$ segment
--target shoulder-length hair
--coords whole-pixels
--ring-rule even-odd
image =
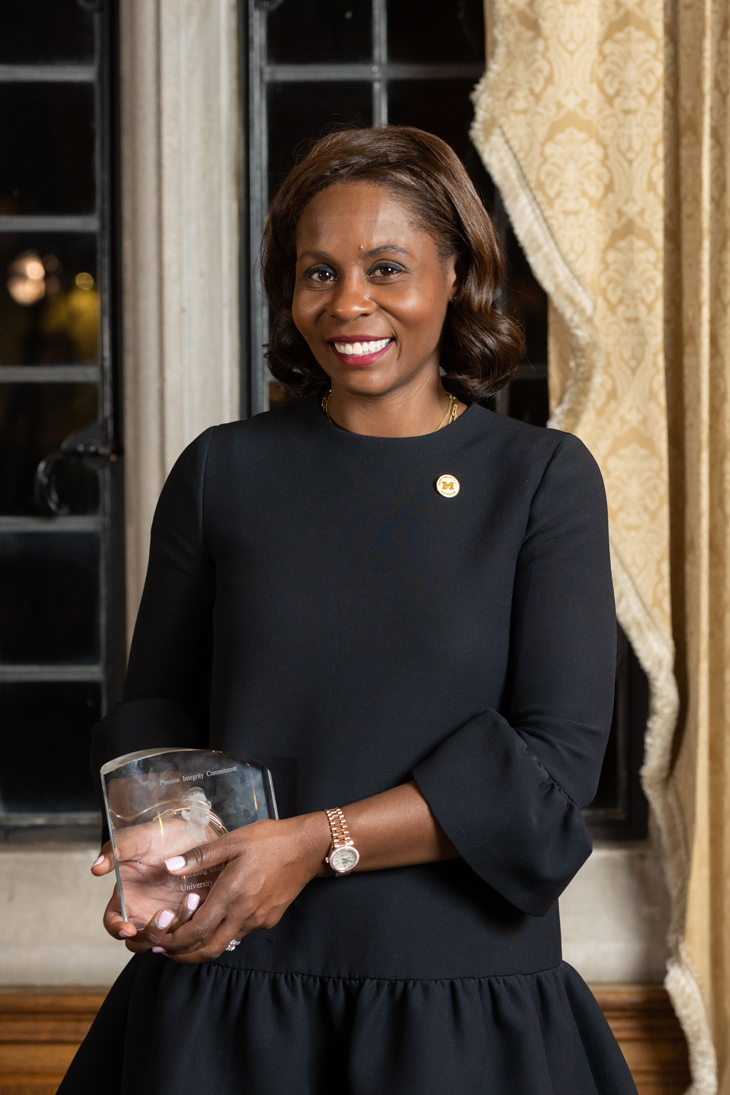
[[[438,137],[412,127],[394,126],[379,128],[346,128],[319,139],[288,174],[273,200],[263,239],[262,272],[272,320],[267,356],[271,374],[295,396],[327,392],[331,382],[292,321],[292,304],[295,280],[297,226],[305,208],[317,193],[336,183],[367,182],[391,191],[411,212],[417,225],[432,236],[443,259],[455,254],[458,289],[448,309],[442,335],[440,363],[445,387],[467,403],[490,396],[505,385],[525,353],[522,327],[496,307],[495,300],[503,274],[502,251],[494,227],[462,163],[452,149]]]

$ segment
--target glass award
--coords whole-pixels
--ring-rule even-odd
[[[106,763],[101,767],[101,778],[123,919],[141,929],[163,908],[175,912],[174,929],[188,893],[198,893],[203,903],[221,868],[206,869],[186,876],[172,876],[165,870],[164,861],[201,844],[217,840],[231,830],[265,819],[278,817],[272,780],[267,768],[252,761],[224,752],[192,749],[169,749],[133,752]]]

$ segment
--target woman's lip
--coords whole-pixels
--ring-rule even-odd
[[[342,353],[335,348],[334,340],[329,342],[330,347],[335,356],[343,363],[353,368],[363,367],[373,363],[381,359],[389,350],[393,344],[393,340],[391,338],[384,347],[373,353],[359,355]],[[359,342],[367,342],[380,341],[380,339],[352,338],[338,339],[336,341],[341,344],[345,342],[352,344]]]
[[[346,343],[350,344],[379,341],[387,338],[391,340],[393,336],[377,335],[360,335],[358,336],[349,336],[335,337],[327,340],[330,344],[341,343]]]

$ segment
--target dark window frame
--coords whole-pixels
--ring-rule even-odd
[[[94,25],[94,62],[87,64],[44,64],[0,65],[0,82],[71,82],[93,84],[95,91],[95,149],[96,203],[94,213],[82,216],[0,215],[0,233],[38,231],[80,233],[94,232],[97,242],[97,277],[101,303],[98,364],[12,366],[0,368],[0,383],[94,383],[98,390],[98,425],[79,443],[97,451],[90,461],[96,465],[99,481],[99,510],[89,516],[0,516],[0,535],[27,532],[49,535],[94,532],[100,537],[99,599],[100,657],[93,665],[57,664],[0,665],[0,683],[94,681],[100,685],[102,715],[120,697],[125,668],[126,646],[124,594],[124,525],[120,353],[118,297],[120,282],[119,258],[118,47],[118,10],[116,0],[77,0],[78,6],[90,15]],[[0,815],[0,841],[21,842],[97,841],[101,815],[95,810],[79,812],[7,812]]]
[[[286,0],[242,0],[239,6],[241,28],[245,35],[240,56],[249,58],[246,101],[248,160],[246,203],[249,213],[245,248],[241,249],[248,259],[244,285],[247,291],[241,312],[245,326],[242,343],[247,346],[249,366],[242,387],[242,404],[246,413],[255,414],[269,409],[269,377],[262,353],[268,327],[268,311],[258,275],[260,242],[269,202],[269,182],[267,148],[267,88],[273,84],[293,82],[354,81],[371,84],[373,125],[383,125],[388,123],[388,81],[466,78],[476,82],[483,72],[483,65],[478,63],[427,64],[389,62],[387,48],[387,0],[372,0],[372,31],[373,53],[372,63],[275,64],[267,61],[266,18]]]

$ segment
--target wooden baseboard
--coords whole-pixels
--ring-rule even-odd
[[[19,988],[0,990],[0,1095],[54,1095],[79,1044],[85,1035],[106,994],[106,989],[70,988]],[[636,985],[595,984],[591,987],[613,1031],[632,1071],[640,1095],[682,1095],[689,1083],[686,1043],[665,991],[661,985]]]
[[[620,1046],[630,1068],[640,1095],[683,1095],[690,1082],[686,1041],[665,989],[661,985],[615,984],[592,984],[591,988]]]
[[[83,1039],[105,997],[107,988],[19,988],[15,989],[0,989],[0,1095],[54,1095],[80,1043]]]

